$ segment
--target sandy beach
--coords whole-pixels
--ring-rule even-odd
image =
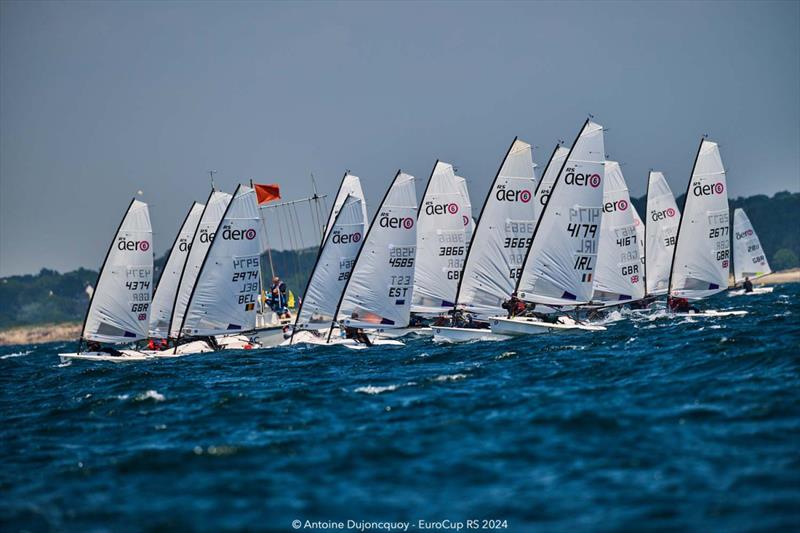
[[[34,344],[61,341],[76,340],[80,334],[81,322],[65,322],[67,323],[37,325],[31,326],[20,326],[7,329],[0,331],[0,345]]]

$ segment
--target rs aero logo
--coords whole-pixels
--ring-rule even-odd
[[[362,239],[361,233],[357,232],[349,234],[335,233],[332,238],[333,244],[342,244],[357,243]]]
[[[723,183],[719,182],[712,184],[706,184],[704,185],[698,182],[694,185],[692,189],[693,195],[697,197],[702,196],[718,194],[720,195],[724,193],[725,188]]]
[[[514,202],[519,201],[523,203],[527,203],[531,200],[532,196],[531,192],[526,189],[521,189],[519,190],[502,188],[497,190],[496,194],[496,198],[500,201]]]
[[[184,239],[182,239],[179,243],[178,245],[179,251],[184,252],[188,252],[191,248],[191,244],[188,240]]]
[[[147,251],[150,249],[150,245],[149,241],[143,240],[137,241],[129,240],[124,237],[120,237],[117,244],[118,249],[124,251]]]
[[[672,207],[659,211],[655,210],[651,211],[651,220],[655,222],[656,221],[665,220],[665,219],[674,217],[676,214],[676,210]]]
[[[564,181],[566,184],[580,186],[591,186],[592,188],[596,188],[600,186],[602,180],[599,174],[591,174],[577,173],[571,170],[565,174]]]
[[[437,204],[430,203],[425,206],[425,214],[430,215],[457,214],[459,210],[459,205],[455,203],[451,203]]]
[[[608,202],[604,203],[603,208],[603,212],[605,213],[619,211],[623,211],[627,210],[628,206],[628,202],[623,199],[613,202]]]
[[[251,240],[255,239],[256,235],[256,230],[252,228],[239,230],[240,229],[233,229],[229,226],[225,226],[222,232],[222,238],[225,240]]]
[[[749,237],[753,235],[753,229],[749,229],[743,232],[735,232],[736,239],[738,240]]]
[[[380,219],[379,222],[380,227],[397,229],[398,228],[411,229],[414,225],[414,219],[409,217],[391,217],[385,214],[383,214]]]

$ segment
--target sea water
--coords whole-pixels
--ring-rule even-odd
[[[700,306],[748,310],[746,317],[696,319],[613,314],[604,333],[583,335],[543,336],[459,345],[438,345],[425,338],[410,339],[406,347],[353,351],[340,347],[286,348],[221,353],[125,364],[59,361],[58,351],[74,351],[75,343],[0,347],[0,440],[4,449],[0,477],[0,522],[3,530],[297,530],[318,529],[383,530],[407,523],[410,531],[468,528],[532,531],[692,529],[714,531],[799,530],[800,519],[800,285],[782,285],[766,296],[714,297]]]

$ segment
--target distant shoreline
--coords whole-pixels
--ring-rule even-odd
[[[0,331],[0,346],[10,345],[39,344],[53,342],[77,340],[80,334],[81,322],[65,322],[63,323],[16,326]],[[772,285],[788,283],[800,283],[800,268],[775,272],[754,281],[754,285]]]

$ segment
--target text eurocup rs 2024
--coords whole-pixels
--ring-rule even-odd
[[[414,522],[392,522],[351,520],[343,521],[329,521],[293,520],[292,527],[297,530],[301,529],[320,530],[353,530],[362,532],[369,531],[387,531],[391,532],[400,531],[406,532],[410,530],[452,530],[456,531],[467,530],[503,530],[508,529],[508,520],[494,519],[472,519],[459,521],[446,519],[441,521],[421,520]]]

